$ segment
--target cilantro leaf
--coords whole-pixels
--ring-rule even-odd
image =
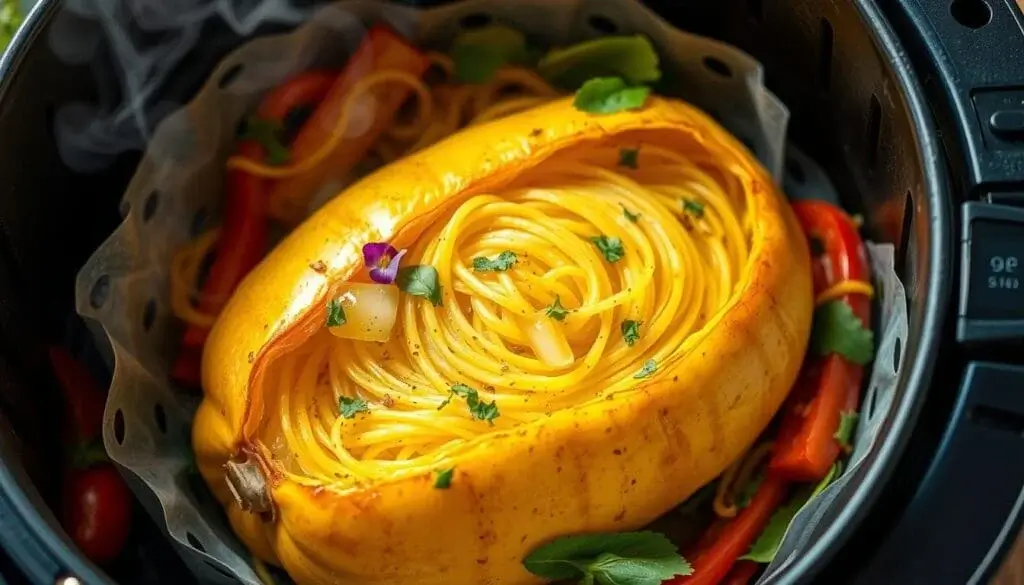
[[[841,476],[843,465],[841,461],[836,461],[826,475],[813,490],[802,489],[793,494],[788,502],[776,510],[758,538],[752,545],[748,553],[740,558],[768,565],[774,558],[793,519],[805,505]]]
[[[835,300],[822,305],[815,310],[810,345],[814,354],[824,356],[835,353],[858,365],[865,365],[873,359],[874,347],[873,332],[863,326],[860,320],[853,312],[850,306],[842,300]]]
[[[459,81],[467,83],[486,83],[493,78],[498,69],[507,64],[526,64],[530,59],[530,54],[524,34],[520,31],[501,24],[493,24],[480,28],[467,31],[458,36],[453,43],[450,52],[455,68],[455,76]]]
[[[399,289],[408,294],[424,298],[431,302],[436,308],[442,304],[442,286],[439,281],[439,274],[434,267],[427,265],[414,265],[404,267],[399,270],[396,281]]]
[[[647,359],[644,363],[640,371],[633,376],[634,379],[646,379],[651,377],[657,370],[657,362],[652,359]]]
[[[852,450],[851,440],[859,420],[859,414],[856,412],[842,412],[840,422],[834,437],[844,451],[848,452]]]
[[[688,213],[699,219],[703,217],[705,209],[703,204],[693,200],[685,199],[682,204],[684,212]]]
[[[632,347],[640,338],[640,328],[643,323],[642,321],[628,320],[624,320],[621,324],[621,330],[624,340],[628,346]]]
[[[437,489],[448,489],[451,484],[455,468],[449,468],[449,469],[437,471],[434,486]]]
[[[655,82],[661,79],[658,54],[648,38],[641,35],[628,36],[608,36],[582,42],[568,47],[552,49],[537,63],[537,70],[540,75],[554,84],[571,90],[578,88],[589,79],[597,77],[620,76],[627,84],[638,85]]]
[[[364,399],[357,397],[354,398],[345,396],[341,396],[339,399],[339,408],[341,416],[346,419],[353,419],[357,414],[362,413],[369,412],[369,408],[368,404]]]
[[[628,110],[639,109],[643,107],[650,93],[650,88],[641,86],[631,87],[620,77],[598,77],[590,80],[583,84],[575,95],[573,104],[576,109],[585,112],[595,114],[610,114]]]
[[[623,214],[625,218],[631,222],[636,223],[642,215],[639,213],[633,213],[627,208],[623,205],[619,204],[623,207]]]
[[[774,513],[756,541],[752,544],[750,550],[739,559],[766,564],[770,563],[775,556],[789,526],[795,516],[808,500],[809,495],[805,490],[795,494],[788,502],[777,509]]]
[[[638,161],[639,149],[634,149],[625,148],[620,149],[618,166],[634,169],[638,169]]]
[[[502,252],[493,260],[485,257],[477,257],[473,259],[473,268],[475,272],[503,272],[512,268],[518,261],[517,255],[509,249]]]
[[[598,583],[604,585],[658,585],[663,581],[678,575],[688,575],[692,573],[692,569],[673,544],[662,534],[651,532],[634,532],[630,533],[597,534],[562,537],[532,551],[523,561],[524,567],[533,574],[549,580],[568,579],[582,579],[583,583]]]
[[[625,254],[624,248],[620,238],[612,236],[602,235],[590,238],[592,242],[602,254],[608,263],[614,263],[622,259]]]
[[[557,294],[552,304],[547,309],[545,315],[557,321],[564,321],[569,312],[560,302],[560,298]]]
[[[338,299],[331,299],[327,305],[327,314],[326,327],[337,327],[346,324],[347,320],[341,301]]]
[[[239,139],[244,140],[252,140],[257,142],[266,150],[266,162],[271,165],[277,166],[286,164],[291,158],[290,151],[284,142],[284,135],[285,131],[283,125],[277,122],[253,116],[247,119]]]
[[[465,399],[471,415],[474,419],[487,422],[493,426],[494,420],[500,417],[500,413],[495,400],[488,403],[480,400],[478,391],[464,384],[457,383],[450,386],[450,392],[449,397],[437,408],[440,410],[449,404],[452,398],[455,396]]]

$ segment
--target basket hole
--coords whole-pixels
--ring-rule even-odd
[[[950,13],[957,22],[966,27],[976,29],[983,27],[991,21],[992,13],[992,9],[985,0],[954,0],[950,6]]]
[[[166,434],[167,430],[167,423],[165,410],[162,404],[157,403],[154,407],[154,418],[159,430],[162,434]]]
[[[485,27],[493,22],[493,18],[491,15],[484,13],[472,13],[460,19],[460,26],[465,29],[475,29]]]
[[[155,190],[148,194],[144,202],[142,218],[144,222],[150,221],[157,211],[159,204],[159,198],[160,196],[159,191]]]
[[[194,534],[190,532],[186,532],[186,539],[191,546],[197,550],[205,553],[206,551],[204,546],[201,542]]]
[[[801,164],[796,160],[792,158],[788,158],[786,164],[786,168],[787,172],[795,183],[803,185],[806,181],[806,174]]]
[[[877,160],[878,155],[881,126],[881,105],[876,95],[872,94],[868,109],[867,136],[866,143],[867,147],[866,156],[869,167],[874,167]]]
[[[205,207],[201,207],[193,216],[190,228],[190,232],[193,237],[197,237],[205,231],[206,224],[209,218],[209,213]]]
[[[728,78],[732,77],[732,70],[727,64],[713,56],[706,56],[703,60],[703,64],[706,69],[721,76],[721,77]]]
[[[913,227],[914,203],[912,192],[908,190],[905,196],[905,202],[902,221],[901,231],[899,237],[899,246],[896,253],[895,271],[900,275],[905,274],[906,264],[909,254],[909,247],[911,235]]]
[[[818,73],[819,85],[822,90],[826,90],[830,87],[831,77],[832,61],[834,45],[834,30],[831,24],[826,18],[822,18],[820,22],[819,45],[819,62]]]
[[[609,18],[603,15],[596,14],[598,15],[591,15],[588,19],[588,23],[591,28],[600,33],[607,34],[613,34],[618,32],[618,26]]]
[[[207,565],[211,568],[216,571],[221,575],[236,581],[236,576],[225,569],[218,564],[211,562],[207,562]]]
[[[147,332],[151,330],[154,324],[156,315],[156,303],[155,299],[151,298],[146,302],[143,311],[142,323],[143,329]]]
[[[872,387],[867,396],[864,411],[868,420],[874,419],[874,413],[876,401],[876,397],[879,391],[877,385],[876,387]]]
[[[235,64],[226,71],[224,73],[221,77],[218,83],[218,87],[223,90],[227,89],[240,75],[244,69],[243,64]]]
[[[124,443],[125,435],[125,425],[124,416],[122,410],[120,409],[115,411],[114,420],[114,438],[120,446]]]
[[[757,22],[762,22],[764,18],[764,7],[763,0],[747,0],[747,9],[750,16]]]
[[[110,276],[105,274],[99,277],[94,283],[90,291],[89,297],[90,301],[90,306],[94,309],[99,309],[105,304],[109,297],[110,287]]]
[[[900,367],[902,344],[902,340],[897,337],[894,344],[893,355],[893,372],[898,374]]]

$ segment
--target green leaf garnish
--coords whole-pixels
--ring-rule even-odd
[[[610,114],[628,110],[639,109],[643,107],[650,93],[650,88],[642,86],[630,86],[620,77],[601,77],[592,79],[583,84],[575,95],[573,104],[576,109],[585,112],[595,114]]]
[[[643,322],[634,320],[624,320],[621,324],[621,331],[626,344],[631,347],[640,339],[640,328]]]
[[[676,547],[663,534],[652,532],[633,532],[629,533],[597,534],[561,537],[532,551],[523,561],[524,567],[533,574],[548,580],[575,580],[579,583],[609,585],[657,585],[673,577],[692,574],[692,567],[679,553]]]
[[[253,116],[247,119],[244,128],[239,137],[242,140],[253,140],[259,143],[266,150],[266,162],[271,165],[277,166],[286,164],[291,158],[290,150],[284,143],[284,126],[277,122]]]
[[[553,302],[546,310],[545,315],[557,321],[564,321],[569,312],[560,302],[560,298],[557,294]]]
[[[597,77],[621,77],[627,84],[638,85],[656,82],[661,79],[658,54],[648,38],[641,35],[629,36],[608,36],[586,41],[567,47],[550,50],[537,64],[538,73],[553,84],[572,90],[578,88],[588,80]]]
[[[0,10],[0,54],[2,54],[12,40],[15,33],[21,24],[23,20],[18,0],[3,0]]]
[[[638,161],[639,149],[622,148],[619,153],[619,159],[618,166],[627,167],[633,169],[638,169]]]
[[[598,249],[609,263],[614,263],[622,259],[625,254],[623,245],[620,238],[612,236],[602,235],[590,238],[592,242]]]
[[[874,345],[873,332],[865,328],[850,306],[842,300],[836,300],[823,304],[815,310],[810,345],[814,355],[825,356],[835,353],[858,365],[865,365],[873,359]]]
[[[440,410],[449,404],[453,397],[457,396],[465,400],[471,414],[474,419],[487,422],[493,426],[495,420],[501,416],[495,401],[487,402],[480,400],[478,391],[464,384],[456,383],[449,387],[450,392],[448,398],[437,408]]]
[[[638,221],[642,214],[636,213],[632,213],[629,209],[622,205],[624,217],[628,220],[634,223]]]
[[[768,565],[774,558],[784,538],[786,532],[792,520],[807,503],[811,499],[819,494],[841,476],[843,465],[841,461],[836,461],[826,475],[813,489],[802,489],[793,494],[788,502],[776,510],[758,538],[752,545],[748,553],[740,558]]]
[[[346,324],[347,320],[341,301],[338,299],[331,299],[327,305],[327,314],[326,327],[337,327]]]
[[[852,449],[851,440],[859,420],[859,413],[855,412],[841,412],[841,417],[840,422],[834,437],[842,449],[848,452]]]
[[[454,40],[450,52],[455,68],[455,76],[457,80],[466,83],[485,83],[491,80],[498,69],[505,65],[514,64],[527,64],[531,58],[525,37],[521,31],[499,24],[493,24],[464,32]]]
[[[704,205],[699,202],[687,199],[683,201],[683,211],[690,214],[699,219],[703,217],[705,210]]]
[[[369,412],[369,408],[368,404],[364,399],[356,397],[355,398],[344,396],[339,397],[339,408],[341,416],[346,419],[351,419],[360,413]]]
[[[634,379],[643,379],[650,378],[657,370],[657,362],[653,359],[647,359],[644,363],[641,369],[638,373],[633,376]]]
[[[449,468],[449,469],[437,471],[434,486],[437,489],[448,489],[451,485],[451,484],[455,468]]]
[[[442,305],[442,287],[439,281],[439,274],[434,267],[427,265],[415,265],[403,267],[399,270],[396,282],[400,290],[409,294],[427,299],[435,307]]]
[[[473,259],[473,268],[475,272],[503,272],[512,268],[518,261],[516,254],[509,250],[502,251],[494,260],[484,257],[477,257]]]

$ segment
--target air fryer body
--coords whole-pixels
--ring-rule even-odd
[[[791,138],[827,171],[846,205],[864,215],[871,238],[896,244],[899,272],[908,292],[910,326],[897,394],[898,405],[885,421],[884,443],[863,468],[859,488],[821,519],[817,540],[787,574],[786,582],[855,583],[961,583],[988,574],[1017,530],[1024,473],[1024,393],[1006,390],[1024,388],[1020,339],[1012,306],[1003,312],[970,314],[962,283],[982,282],[983,261],[970,256],[991,222],[1024,226],[1013,206],[987,203],[989,191],[1005,204],[1024,170],[1023,134],[989,123],[999,111],[1011,126],[1024,97],[1021,13],[1001,0],[943,1],[722,0],[718,2],[650,0],[646,3],[679,27],[740,46],[765,64],[768,85],[792,110]],[[61,11],[72,11],[75,3],[41,0],[0,66],[0,374],[0,571],[34,583],[52,583],[70,574],[89,584],[110,582],[107,576],[78,556],[49,511],[59,505],[55,468],[60,400],[45,361],[45,344],[59,341],[72,346],[104,376],[91,339],[72,315],[75,271],[120,222],[119,200],[141,156],[138,151],[114,153],[93,171],[76,171],[63,164],[54,136],[56,111],[64,104],[81,101],[102,111],[123,99],[118,63],[108,37],[74,65],[56,56],[46,40]],[[158,112],[161,103],[186,103],[224,55],[250,37],[284,29],[282,25],[257,26],[243,37],[215,17],[202,23],[202,41],[154,91],[145,111]],[[119,583],[191,582],[159,530],[140,512],[129,559],[107,572]],[[998,255],[1024,255],[1019,243],[1003,242]],[[789,165],[787,181],[801,181],[797,162]],[[93,0],[119,10],[138,3]],[[131,37],[145,48],[145,31],[135,30]],[[962,257],[972,261],[973,281],[962,267]]]

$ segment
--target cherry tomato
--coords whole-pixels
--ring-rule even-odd
[[[125,546],[131,527],[131,514],[130,505],[132,497],[123,479],[111,463],[101,463],[85,469],[71,469],[65,480],[62,523],[70,537],[87,558],[98,564],[103,564],[116,559]]]

